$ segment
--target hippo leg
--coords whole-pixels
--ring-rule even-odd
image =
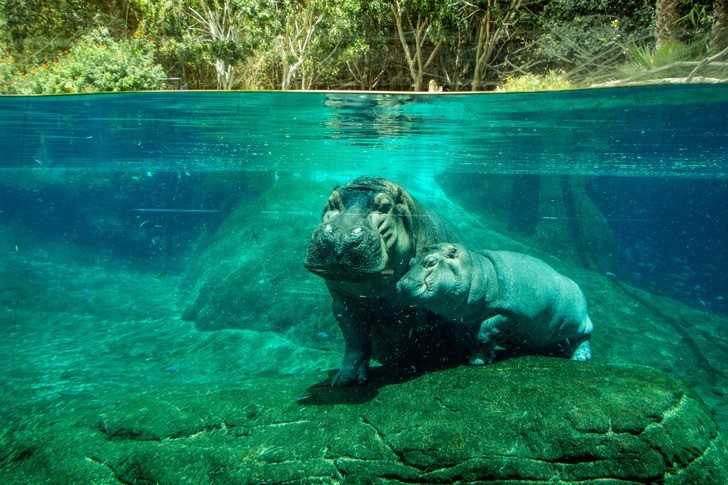
[[[340,369],[332,382],[332,386],[343,386],[366,382],[368,375],[368,370],[371,353],[371,340],[365,318],[356,318],[357,312],[351,312],[348,304],[334,300],[334,310],[345,341],[345,353]]]
[[[500,337],[504,329],[508,327],[510,323],[510,318],[500,314],[491,317],[483,321],[480,326],[477,336],[477,344],[475,352],[470,356],[469,361],[470,365],[480,365],[494,362],[495,356],[495,351]]]
[[[571,354],[570,359],[576,361],[591,361],[591,349],[589,340],[584,340],[576,346]]]

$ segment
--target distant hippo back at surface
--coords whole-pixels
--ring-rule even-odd
[[[381,178],[360,177],[333,190],[323,211],[321,223],[312,234],[305,263],[306,269],[325,279],[333,300],[333,311],[344,336],[345,350],[342,365],[334,381],[335,386],[366,381],[370,358],[375,358],[385,365],[415,367],[423,363],[433,363],[465,355],[460,337],[448,332],[443,319],[426,310],[403,305],[396,294],[396,282],[407,270],[410,259],[417,256],[423,248],[455,236],[437,216],[429,212],[399,185]]]
[[[477,331],[477,345],[471,358],[473,362],[490,361],[494,358],[496,345],[517,353],[560,355],[582,361],[591,359],[590,337],[593,326],[588,314],[585,297],[575,282],[559,273],[539,259],[523,254],[506,251],[486,251],[476,253],[456,244],[442,243],[431,246],[410,263],[410,271],[398,282],[398,290],[405,301],[428,309],[450,321],[460,323],[464,332]]]

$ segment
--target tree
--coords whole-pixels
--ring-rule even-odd
[[[205,0],[201,0],[199,10],[190,7],[190,11],[202,36],[210,43],[214,59],[213,64],[216,72],[218,89],[228,90],[232,89],[237,81],[235,73],[235,63],[240,56],[242,34],[244,18],[244,13],[233,4],[231,0],[223,0],[220,6],[216,0],[211,5]]]
[[[657,0],[655,12],[655,27],[656,47],[658,48],[667,43],[679,41],[681,37],[680,18],[679,8],[680,0]]]
[[[282,89],[293,89],[296,83],[300,89],[310,89],[324,79],[331,79],[343,66],[342,57],[356,37],[350,33],[354,26],[353,20],[360,5],[359,0],[350,0],[335,2],[329,2],[325,0],[286,0],[275,3],[275,22],[273,44],[279,58],[281,69],[280,85]]]
[[[520,15],[525,9],[528,3],[526,0],[487,0],[475,2],[468,0],[462,0],[461,4],[464,17],[477,25],[476,30],[474,63],[471,88],[474,92],[481,88],[481,82],[492,61],[497,58],[512,36],[514,27],[520,19]]]
[[[292,10],[283,26],[283,30],[277,40],[278,48],[281,55],[282,74],[281,79],[281,90],[289,90],[295,78],[299,76],[302,90],[310,87],[311,79],[307,80],[302,68],[304,64],[310,56],[317,31],[324,18],[324,13],[317,10],[313,2],[309,2],[298,9]]]
[[[720,50],[728,46],[728,0],[714,0],[714,12],[712,29],[711,34],[711,47],[715,50]]]
[[[350,33],[352,37],[342,55],[341,60],[345,69],[343,73],[343,85],[355,87],[362,90],[371,90],[391,80],[392,76],[393,66],[396,62],[396,51],[390,48],[391,40],[395,37],[394,28],[387,3],[379,0],[360,1],[358,7],[352,13],[352,28]]]
[[[442,24],[447,12],[446,2],[439,2],[435,0],[393,0],[390,5],[390,10],[394,20],[398,37],[400,41],[415,91],[422,91],[425,71],[432,63],[443,41],[442,36]],[[429,54],[425,52],[430,45]]]

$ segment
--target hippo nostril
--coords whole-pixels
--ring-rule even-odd
[[[349,243],[357,244],[361,244],[366,238],[366,233],[362,227],[356,227],[352,229],[346,238]]]

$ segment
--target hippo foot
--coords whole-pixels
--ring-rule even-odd
[[[585,340],[578,345],[574,350],[570,357],[571,360],[578,361],[591,361],[591,349],[589,340]]]
[[[338,371],[331,384],[334,387],[339,387],[365,383],[367,381],[368,373],[368,368],[364,365],[358,365],[360,366],[342,368]]]
[[[494,362],[496,358],[496,345],[482,345],[478,350],[474,351],[470,356],[468,360],[469,365],[474,365],[474,366],[490,364]]]

